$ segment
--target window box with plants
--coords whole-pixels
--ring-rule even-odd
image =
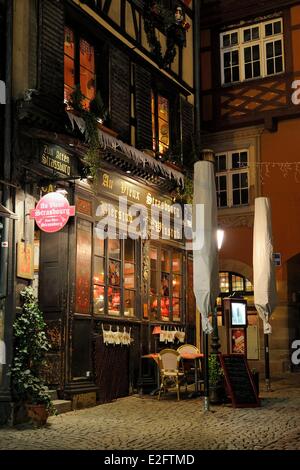
[[[52,404],[48,388],[46,386],[42,377],[42,368],[45,363],[45,357],[50,348],[46,335],[46,326],[32,287],[26,287],[21,293],[23,304],[21,313],[16,319],[13,325],[14,335],[14,355],[11,370],[13,397],[17,409],[26,408],[28,417],[36,424],[41,425],[45,424],[49,415],[55,413],[55,409]]]

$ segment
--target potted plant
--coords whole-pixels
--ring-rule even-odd
[[[208,360],[209,382],[209,396],[211,404],[216,404],[221,403],[224,393],[223,374],[223,370],[219,363],[219,359],[217,354],[211,354]]]
[[[14,400],[20,405],[25,405],[28,417],[35,423],[41,425],[45,424],[49,415],[55,411],[51,401],[48,389],[45,385],[41,375],[42,367],[45,362],[45,355],[50,348],[46,335],[46,326],[35,295],[32,287],[26,287],[21,293],[23,303],[22,312],[16,319],[13,325],[14,335],[15,340],[14,355],[11,371],[13,394]]]

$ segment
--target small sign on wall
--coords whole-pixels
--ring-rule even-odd
[[[34,255],[33,245],[29,243],[19,242],[17,245],[17,277],[26,279],[30,279],[30,280],[34,278],[34,258],[33,253]]]
[[[273,258],[275,266],[281,266],[281,253],[273,253]]]

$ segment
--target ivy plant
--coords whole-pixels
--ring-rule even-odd
[[[13,324],[14,338],[14,357],[10,373],[12,378],[13,393],[16,401],[34,404],[45,404],[49,412],[54,412],[49,392],[41,376],[42,368],[45,362],[45,357],[50,348],[50,344],[47,339],[46,334],[46,327],[41,310],[39,309],[38,302],[32,287],[26,287],[21,293],[23,305],[21,314],[17,317]]]

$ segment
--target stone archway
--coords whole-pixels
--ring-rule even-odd
[[[239,274],[243,276],[247,279],[253,284],[253,268],[246,264],[238,260],[230,259],[220,259],[219,262],[219,271],[222,272],[233,272]]]

